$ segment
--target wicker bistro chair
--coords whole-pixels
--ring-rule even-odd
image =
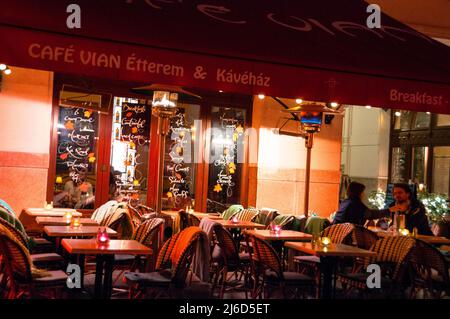
[[[28,249],[28,245],[27,241],[21,232],[20,232],[15,228],[7,222],[1,219],[0,220],[0,233],[6,233],[9,235],[13,236],[15,240],[22,244],[27,250],[30,255],[33,264],[39,267],[49,268],[53,269],[57,268],[58,269],[63,266],[64,262],[64,258],[60,255],[56,253],[40,253],[34,254]]]
[[[418,291],[422,290],[425,298],[429,296],[436,299],[441,298],[443,293],[445,293],[450,296],[449,270],[447,261],[443,254],[436,248],[420,240],[416,240],[416,244],[409,255],[409,265],[411,285],[410,298],[414,298],[417,297]]]
[[[404,278],[406,273],[408,257],[416,242],[412,237],[393,236],[381,239],[376,242],[370,250],[376,253],[376,257],[365,258],[364,263],[364,267],[358,272],[341,273],[337,276],[345,292],[350,293],[353,289],[357,289],[361,293],[367,296],[368,292],[379,291],[379,289],[369,289],[367,282],[367,278],[371,274],[365,271],[369,264],[378,264],[381,268],[381,289],[385,292],[384,296],[391,296],[396,292],[403,294],[404,288]]]
[[[237,282],[244,277],[244,286],[245,298],[248,298],[248,291],[250,271],[250,256],[246,253],[239,253],[238,248],[230,232],[220,225],[216,225],[213,229],[213,232],[215,240],[215,244],[212,253],[211,263],[212,267],[212,278],[213,284],[212,291],[214,291],[219,281],[221,286],[219,296],[220,300],[223,298],[226,287],[231,284],[230,279],[234,273]],[[238,272],[241,275],[238,281]],[[230,277],[229,272],[233,272]],[[236,288],[239,285],[235,284]]]
[[[244,207],[241,205],[232,205],[222,212],[221,216],[224,220],[228,220],[230,219],[236,214],[244,210]]]
[[[254,280],[253,296],[258,297],[270,298],[270,293],[273,288],[281,288],[284,299],[288,297],[287,289],[291,289],[294,290],[294,296],[297,297],[300,293],[304,293],[306,288],[307,289],[313,290],[315,282],[313,277],[312,277],[296,272],[283,271],[282,268],[281,261],[273,247],[269,243],[254,236],[248,236],[253,247],[253,253],[251,254],[252,264],[252,269]]]
[[[25,297],[33,297],[38,292],[46,293],[53,292],[53,297],[58,297],[57,292],[61,290],[65,287],[67,279],[66,273],[60,270],[50,271],[45,271],[34,268],[31,258],[25,246],[11,236],[4,233],[0,233],[0,254],[2,262],[2,267],[3,275],[0,289],[3,293],[5,299],[15,299]]]
[[[241,211],[234,215],[232,216],[236,216],[236,218],[240,221],[254,221],[254,220],[257,216],[259,213],[260,212],[256,209],[252,208],[248,208]]]
[[[99,225],[108,227],[114,230],[118,233],[118,237],[121,239],[127,239],[131,238],[135,228],[129,206],[121,203],[111,208],[101,221]]]
[[[378,235],[372,231],[365,227],[360,225],[355,225],[352,234],[352,244],[357,247],[362,249],[369,250],[379,239]],[[352,272],[354,273],[360,271],[364,265],[364,258],[355,258],[352,267]]]
[[[316,277],[317,289],[316,293],[318,297],[320,294],[321,281],[320,262],[320,257],[314,256],[295,256],[293,261],[297,264],[297,268],[300,273],[307,274]],[[328,227],[322,232],[321,236],[325,237],[329,237],[333,243],[338,244],[346,243],[351,239],[352,233],[354,229],[354,225],[349,223],[345,223],[339,224],[332,225]],[[336,275],[334,278],[336,279]]]
[[[135,298],[144,296],[146,291],[150,291],[149,296],[155,298],[159,297],[165,294],[169,297],[176,297],[181,290],[186,286],[186,280],[196,246],[200,238],[203,233],[199,227],[189,227],[172,236],[163,246],[159,252],[156,263],[156,271],[147,273],[130,272],[126,272],[124,276],[126,282],[130,287],[130,298]]]
[[[146,221],[142,223],[136,228],[134,233],[131,238],[150,248],[152,248],[155,253],[159,250],[159,245],[161,241],[161,230],[164,224],[164,220],[160,218],[153,218]],[[151,263],[142,262],[140,256],[128,255],[115,255],[115,268],[118,269],[134,271],[139,270],[143,272],[150,269],[153,269],[156,261],[152,259]]]

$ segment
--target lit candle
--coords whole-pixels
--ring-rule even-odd
[[[331,239],[328,237],[322,237],[321,241],[322,245],[326,247],[330,244],[331,244]]]
[[[76,217],[72,219],[72,227],[75,228],[79,228],[81,225],[80,218],[78,217]]]
[[[45,210],[52,210],[53,208],[53,202],[47,203],[46,201],[45,207],[44,205]]]
[[[281,226],[279,225],[274,225],[273,230],[275,234],[280,234],[281,230]]]
[[[238,223],[238,218],[235,216],[232,217],[232,222],[234,223]]]
[[[67,223],[70,223],[73,215],[71,211],[67,211],[66,213],[65,211],[64,218],[66,219]]]
[[[400,230],[399,228],[399,233],[403,236],[408,236],[409,234],[409,230],[405,228],[401,228]]]
[[[97,236],[97,243],[100,244],[108,244],[109,242],[109,237],[106,231],[107,230],[101,230],[99,229]]]

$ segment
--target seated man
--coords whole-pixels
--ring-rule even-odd
[[[389,206],[394,207],[398,207],[393,212],[400,212],[405,214],[405,226],[411,233],[415,227],[417,228],[418,234],[425,235],[433,235],[428,220],[426,213],[426,209],[424,205],[418,200],[412,197],[412,194],[408,184],[394,184],[393,191],[393,196],[396,201]]]

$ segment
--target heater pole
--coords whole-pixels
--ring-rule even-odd
[[[307,153],[306,154],[306,161],[305,180],[305,184],[304,205],[304,213],[306,217],[308,217],[309,213],[308,214],[309,206],[309,195],[310,177],[311,157],[311,153],[313,145],[313,133],[308,133],[305,137],[305,145]]]

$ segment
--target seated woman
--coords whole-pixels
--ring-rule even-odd
[[[387,209],[378,210],[376,209],[369,209],[362,201],[364,194],[365,187],[363,184],[356,182],[351,182],[347,189],[347,198],[341,203],[339,208],[335,215],[333,224],[346,223],[350,223],[360,225],[364,225],[367,220],[377,219],[390,216],[391,212],[402,210],[405,208],[396,205]]]

